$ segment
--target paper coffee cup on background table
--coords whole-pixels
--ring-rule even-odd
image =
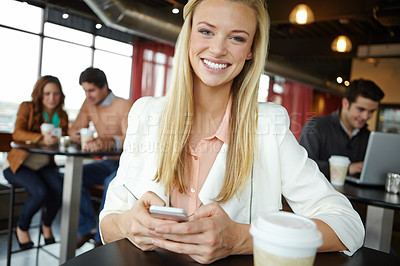
[[[56,137],[59,138],[62,136],[62,129],[58,127],[54,127],[51,131],[51,135]]]
[[[348,168],[351,162],[349,158],[344,156],[334,155],[333,155],[329,158],[330,172],[330,180],[333,185],[342,185],[345,183],[345,179],[347,175]]]
[[[56,127],[53,124],[49,123],[42,123],[40,127],[41,131],[41,133],[42,135],[51,134],[51,131]]]
[[[81,148],[83,151],[86,144],[89,140],[93,139],[93,137],[94,131],[92,129],[88,128],[81,128],[80,132],[81,142]]]
[[[322,246],[322,235],[318,230],[315,223],[310,219],[291,213],[282,211],[259,215],[255,222],[251,224],[250,233],[253,237],[254,255],[254,265],[257,266],[309,266],[313,265],[318,246]]]

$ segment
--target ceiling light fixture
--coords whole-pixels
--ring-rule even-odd
[[[97,23],[95,26],[96,29],[101,29],[102,28],[102,24],[101,23]]]
[[[66,20],[67,19],[69,18],[69,14],[65,12],[65,13],[62,14],[62,18]]]
[[[331,49],[336,52],[342,52],[340,53],[346,52],[350,52],[352,49],[352,44],[349,38],[348,37],[344,35],[340,35],[334,39],[331,45]]]
[[[179,9],[180,8],[174,7],[172,10],[173,15],[174,14],[178,14],[180,12]]]
[[[341,84],[343,82],[343,78],[339,76],[339,78],[338,76],[336,80],[338,84]]]
[[[313,23],[315,21],[313,12],[312,11],[310,7],[304,4],[300,4],[296,6],[295,6],[293,10],[291,12],[289,16],[289,19],[290,23],[295,24],[301,24],[301,25]]]

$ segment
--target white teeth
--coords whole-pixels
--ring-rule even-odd
[[[214,63],[205,59],[203,59],[203,61],[208,67],[213,69],[216,70],[220,70],[225,68],[229,65],[228,64],[224,64]]]

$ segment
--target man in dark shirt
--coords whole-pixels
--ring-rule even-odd
[[[382,91],[374,82],[367,80],[360,79],[353,81],[346,91],[345,97],[342,100],[342,108],[326,116],[311,118],[304,127],[300,137],[299,142],[308,152],[310,158],[316,161],[320,169],[328,178],[330,177],[328,160],[331,155],[340,155],[349,157],[351,163],[349,167],[348,174],[354,176],[360,174],[363,166],[363,162],[370,132],[367,128],[366,123],[377,109],[380,101],[384,95]]]

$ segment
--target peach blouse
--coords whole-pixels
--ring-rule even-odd
[[[211,136],[201,139],[197,146],[193,149],[189,144],[188,155],[185,164],[185,183],[187,186],[187,194],[183,193],[179,193],[178,189],[175,188],[171,189],[170,198],[170,206],[181,208],[187,211],[188,215],[193,214],[196,209],[202,204],[198,196],[198,195],[219,152],[224,143],[229,144],[230,132],[229,125],[232,101],[232,97],[230,97],[226,108],[224,116],[216,132]]]

